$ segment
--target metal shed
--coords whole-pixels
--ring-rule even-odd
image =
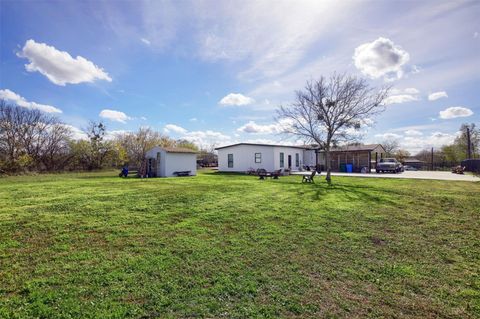
[[[190,176],[196,176],[196,152],[193,150],[185,148],[163,147],[157,146],[148,151],[146,155],[147,161],[147,174],[151,177],[157,177]]]

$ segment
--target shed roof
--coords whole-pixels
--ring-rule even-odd
[[[169,153],[197,153],[197,152],[191,149],[186,148],[174,147],[163,147],[164,150]]]
[[[332,148],[331,151],[334,152],[356,151],[372,151],[379,147],[380,147],[384,150],[383,146],[380,144],[368,144],[364,145],[363,144],[359,145],[350,145]]]

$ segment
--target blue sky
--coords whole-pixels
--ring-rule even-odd
[[[221,145],[242,141],[298,143],[279,134],[273,118],[277,107],[293,100],[295,90],[301,89],[307,80],[338,71],[367,77],[375,87],[390,83],[394,89],[385,112],[361,132],[364,142],[380,142],[386,138],[398,139],[404,148],[414,152],[426,147],[438,147],[453,140],[462,122],[480,123],[480,1],[249,1],[108,1],[1,1],[0,96],[19,105],[54,113],[75,129],[77,137],[90,120],[104,120],[110,132],[130,131],[147,125],[176,138],[186,138],[204,145],[214,143]]]

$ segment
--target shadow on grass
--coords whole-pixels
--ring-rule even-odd
[[[252,175],[248,175],[244,173],[240,172],[223,172],[212,170],[199,171],[201,170],[198,171],[200,175],[204,175],[219,176],[246,176],[244,177],[250,176],[254,176]]]
[[[327,192],[331,191],[339,193],[339,195],[349,200],[363,200],[367,202],[387,204],[395,204],[394,200],[387,198],[392,196],[386,192],[379,192],[377,188],[372,187],[368,186],[350,185],[334,184],[325,188]],[[320,195],[317,191],[317,199],[320,199],[319,196]]]
[[[389,204],[395,204],[395,201],[390,198],[393,196],[400,195],[401,193],[389,190],[388,188],[382,188],[366,185],[361,185],[355,184],[351,185],[335,182],[330,185],[329,186],[325,180],[320,180],[313,184],[307,183],[301,183],[301,181],[284,181],[283,184],[289,185],[291,189],[297,192],[301,196],[310,195],[313,200],[323,200],[327,196],[336,196],[340,198],[344,198],[345,200],[354,201],[364,200],[366,202]]]

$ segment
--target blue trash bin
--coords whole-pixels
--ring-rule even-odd
[[[346,172],[348,173],[352,173],[353,171],[353,164],[346,164]]]

